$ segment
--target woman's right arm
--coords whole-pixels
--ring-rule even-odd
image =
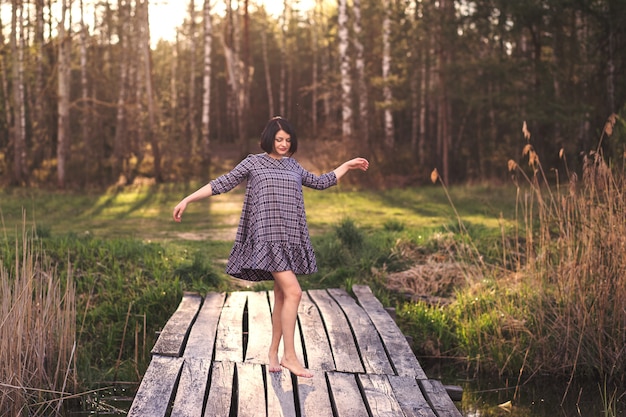
[[[186,208],[189,203],[197,201],[202,199],[207,198],[213,195],[212,187],[210,183],[209,183],[204,186],[193,193],[189,195],[179,202],[174,209],[173,214],[173,219],[177,222],[181,222],[182,215]]]
[[[255,156],[250,155],[242,161],[231,171],[215,179],[201,188],[186,197],[178,203],[173,212],[173,220],[180,223],[182,215],[188,204],[211,196],[224,193],[229,191],[246,179],[250,170],[254,164],[254,160]]]

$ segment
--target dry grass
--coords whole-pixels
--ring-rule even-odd
[[[526,149],[532,174],[528,175],[514,162],[508,166],[527,182],[528,188],[518,185],[519,222],[525,226],[514,241],[519,242],[525,241],[525,247],[509,247],[506,258],[513,260],[514,267],[525,276],[525,284],[535,289],[537,308],[530,332],[535,367],[549,372],[606,376],[612,378],[622,378],[626,372],[626,290],[626,179],[623,172],[612,170],[606,165],[600,146],[585,156],[581,182],[567,167],[567,162],[561,153],[569,179],[568,187],[549,187],[538,155],[529,144]],[[600,141],[612,132],[616,119],[610,116]]]
[[[75,288],[68,270],[67,279],[62,283],[55,268],[46,261],[45,254],[37,245],[31,233],[23,229],[21,241],[15,241],[17,255],[14,261],[0,263],[0,410],[3,415],[17,416],[21,415],[40,416],[60,415],[64,399],[68,396],[67,392],[75,388],[76,382],[72,364],[75,357],[76,331]],[[8,271],[4,264],[12,265]]]

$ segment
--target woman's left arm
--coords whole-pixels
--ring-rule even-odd
[[[335,174],[338,180],[349,171],[355,169],[359,169],[366,172],[369,167],[369,162],[364,158],[358,157],[345,162],[333,171]]]

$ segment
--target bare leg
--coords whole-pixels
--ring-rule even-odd
[[[295,275],[292,271],[272,272],[275,282],[275,288],[279,288],[282,293],[283,302],[281,307],[280,316],[280,329],[282,332],[284,353],[280,364],[297,376],[310,378],[314,375],[308,370],[302,366],[297,357],[295,349],[294,338],[298,307],[302,296],[302,291]],[[278,318],[278,311],[275,305],[274,314]],[[275,340],[275,334],[273,334],[272,341],[272,348]],[[278,328],[274,326],[274,316],[273,319],[273,330]],[[270,356],[272,351],[270,347]]]
[[[269,372],[281,372],[281,367],[278,356],[278,352],[280,341],[283,335],[281,319],[284,302],[284,293],[276,281],[274,283],[274,306],[272,312],[272,338],[268,356],[269,358]]]

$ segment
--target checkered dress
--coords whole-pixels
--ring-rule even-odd
[[[309,274],[317,271],[316,261],[308,231],[302,189],[303,185],[312,188],[322,190],[337,184],[336,175],[332,172],[317,176],[305,170],[296,160],[291,158],[275,159],[264,153],[249,156],[241,162],[230,172],[211,181],[213,195],[228,192],[243,181],[247,179],[247,186],[239,225],[234,245],[225,272],[235,277],[252,281],[273,280],[271,272],[292,270],[295,274]]]

